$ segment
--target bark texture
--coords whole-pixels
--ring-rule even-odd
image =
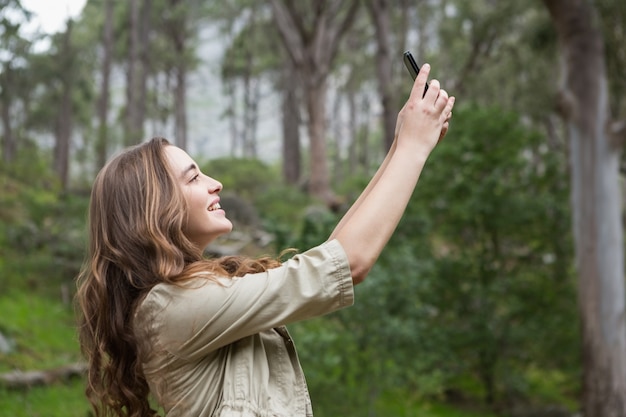
[[[608,129],[611,123],[603,41],[596,12],[588,0],[543,0],[551,16],[559,38],[561,51],[563,83],[560,102],[560,107],[566,123],[570,143],[572,202],[577,265],[579,277],[579,306],[581,315],[583,346],[583,416],[588,417],[626,417],[626,323],[623,257],[623,228],[621,218],[621,192],[619,182],[619,150],[612,146]]]

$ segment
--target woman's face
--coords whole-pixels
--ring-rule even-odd
[[[219,236],[228,233],[232,230],[232,224],[226,217],[219,204],[220,199],[218,194],[223,188],[221,183],[214,179],[203,174],[193,159],[183,150],[175,146],[170,145],[165,147],[165,154],[176,180],[182,189],[188,208],[188,219],[183,231],[188,238],[199,247],[203,249],[211,242]]]

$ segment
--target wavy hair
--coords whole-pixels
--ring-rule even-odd
[[[202,249],[196,247],[183,233],[187,210],[184,197],[169,167],[164,151],[169,142],[163,138],[154,138],[148,142],[128,149],[111,160],[98,174],[92,188],[89,212],[89,245],[87,258],[77,279],[76,303],[79,316],[79,339],[82,352],[88,362],[86,394],[97,417],[141,417],[158,415],[149,404],[149,388],[143,373],[138,345],[133,328],[132,318],[138,304],[151,288],[160,283],[178,284],[200,271],[231,277],[253,272],[260,272],[280,265],[279,261],[269,257],[257,259],[234,256],[211,260],[203,258]]]

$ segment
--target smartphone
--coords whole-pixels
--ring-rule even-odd
[[[410,51],[404,51],[403,57],[404,63],[412,77],[414,81],[415,80],[420,70],[420,68],[417,64],[413,56]],[[425,95],[428,88],[428,84],[426,84],[423,95]]]

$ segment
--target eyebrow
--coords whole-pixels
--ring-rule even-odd
[[[182,171],[181,178],[185,179],[185,178],[189,172],[194,170],[198,170],[196,164],[192,163],[192,164]]]

